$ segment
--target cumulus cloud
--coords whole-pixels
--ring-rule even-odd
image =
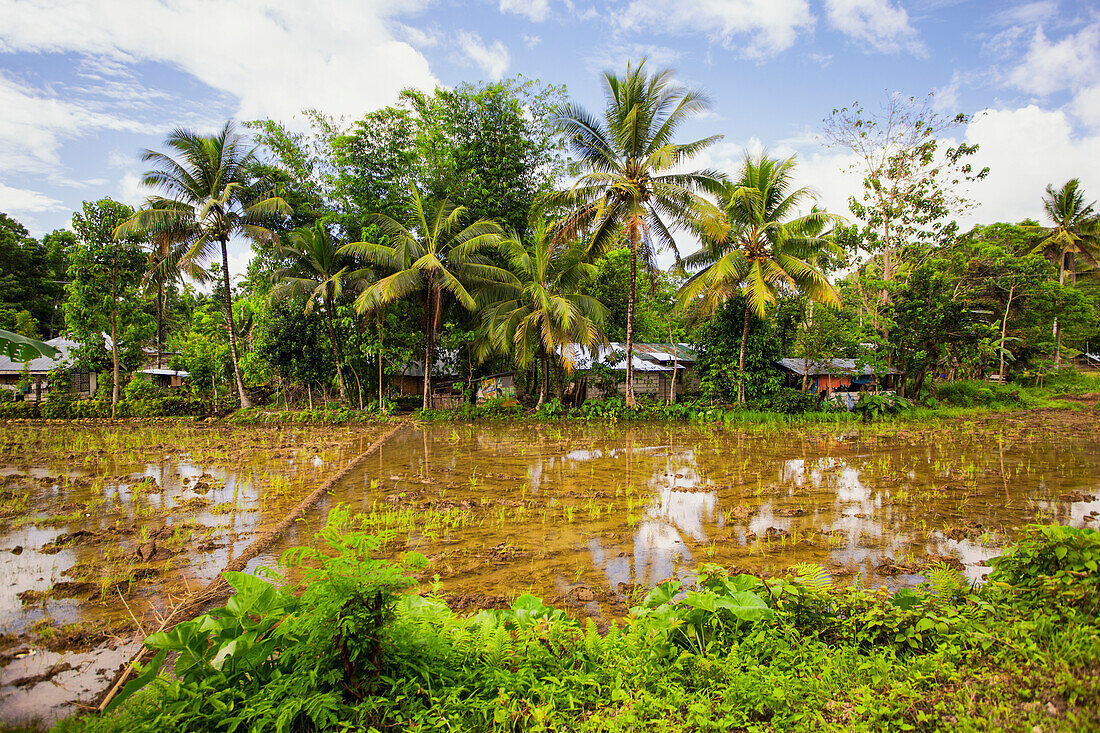
[[[269,116],[285,120],[304,107],[314,107],[338,114],[356,114],[387,104],[406,86],[431,88],[436,84],[425,58],[407,42],[395,39],[391,18],[421,9],[423,2],[391,0],[316,0],[306,3],[287,3],[276,0],[255,0],[247,4],[202,0],[180,3],[163,0],[0,0],[0,49],[7,51],[78,53],[123,64],[145,61],[159,62],[181,70],[239,100],[237,114],[244,118]]]
[[[11,214],[32,214],[59,211],[63,211],[67,208],[62,202],[36,191],[26,189],[10,187],[0,182],[0,211]]]
[[[891,3],[887,0],[826,0],[825,4],[829,24],[865,48],[882,53],[894,53],[903,51],[920,56],[927,54],[903,7]]]
[[[972,194],[981,204],[972,217],[983,222],[1017,221],[1026,217],[1043,219],[1041,200],[1045,186],[1052,183],[1057,186],[1074,177],[1080,178],[1086,191],[1100,194],[1100,172],[1094,162],[1100,160],[1100,134],[1076,135],[1068,117],[1063,111],[1042,109],[1033,104],[1019,109],[987,110],[970,123],[965,132],[966,142],[980,144],[980,150],[974,157],[975,167],[989,165],[991,170],[986,180],[974,186]]]
[[[501,79],[506,72],[510,63],[510,54],[502,42],[496,40],[490,45],[485,45],[478,33],[461,31],[457,38],[459,48],[467,60],[479,67],[487,76],[493,79]]]
[[[499,0],[499,9],[501,13],[511,13],[525,16],[533,22],[542,22],[549,16],[549,0]]]
[[[61,163],[59,152],[64,140],[89,132],[108,130],[148,133],[155,129],[142,122],[95,110],[77,100],[63,99],[51,91],[34,89],[8,74],[0,71],[0,169],[7,173],[51,171],[58,176]]]
[[[1065,89],[1077,89],[1100,76],[1100,28],[1091,23],[1074,34],[1068,35],[1060,41],[1050,42],[1041,27],[1036,29],[1027,52],[1022,62],[1009,73],[1008,81],[1023,91],[1039,95],[1046,95]]]
[[[676,0],[632,0],[629,6],[614,15],[614,21],[621,30],[681,34],[708,34],[712,40],[732,49],[737,47],[746,58],[761,59],[773,56],[793,46],[800,32],[813,28],[813,17],[807,0],[696,0],[690,3],[683,3]]]

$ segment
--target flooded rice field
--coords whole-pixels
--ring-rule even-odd
[[[133,424],[105,427],[48,424],[0,424],[0,725],[36,720],[46,723],[72,712],[74,701],[91,698],[108,683],[119,665],[140,646],[138,629],[155,630],[158,620],[189,592],[205,584],[267,528],[281,520],[302,496],[364,449],[385,428],[249,428]],[[274,561],[260,557],[250,567]]]
[[[893,586],[917,584],[928,563],[948,562],[980,581],[987,558],[997,555],[1025,524],[1037,521],[1096,526],[1100,508],[1100,438],[1095,431],[1095,409],[1026,412],[933,424],[735,428],[660,424],[632,425],[449,423],[407,427],[352,471],[301,525],[249,565],[274,566],[283,549],[306,541],[336,501],[364,514],[368,528],[387,536],[386,552],[417,551],[431,561],[421,577],[423,590],[436,584],[456,609],[505,606],[519,593],[532,592],[558,607],[604,619],[623,614],[640,593],[668,577],[687,577],[700,562],[714,562],[756,573],[779,574],[798,562],[819,563],[838,581]],[[362,428],[93,427],[7,424],[0,432],[0,723],[52,720],[99,690],[137,644],[138,627],[146,631],[179,598],[207,581],[326,477],[338,471],[390,426]]]

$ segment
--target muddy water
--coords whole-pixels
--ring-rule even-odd
[[[371,516],[373,527],[395,532],[391,551],[415,550],[432,560],[424,579],[436,577],[459,607],[502,604],[524,590],[594,616],[622,613],[635,595],[668,577],[687,575],[698,562],[716,563],[776,575],[797,562],[821,564],[838,581],[892,586],[916,584],[928,563],[948,562],[978,581],[988,569],[982,565],[1031,521],[1096,524],[1100,490],[1100,440],[1086,422],[1047,415],[930,427],[736,430],[666,426],[629,427],[448,425],[408,432],[388,444],[334,497]]]
[[[619,615],[650,586],[668,577],[687,576],[702,561],[776,575],[799,561],[821,564],[839,582],[896,585],[917,584],[927,563],[949,562],[976,580],[987,570],[982,564],[1031,521],[1095,525],[1100,509],[1100,446],[1093,411],[1051,411],[933,425],[732,429],[690,426],[439,424],[404,430],[339,484],[334,494],[279,544],[250,564],[274,566],[283,549],[306,541],[336,501],[365,514],[372,530],[388,533],[387,553],[413,550],[429,557],[422,588],[436,582],[459,610],[507,605],[517,593],[532,592],[564,608],[603,618]],[[99,690],[136,645],[134,615],[147,627],[180,596],[206,581],[315,486],[356,456],[385,428],[227,429],[0,425],[0,723],[50,722]]]
[[[246,429],[129,425],[106,427],[0,425],[0,725],[36,720],[46,724],[71,711],[74,701],[96,694],[134,649],[139,623],[148,631],[181,598],[210,579],[326,476],[363,450],[379,430],[334,428]]]

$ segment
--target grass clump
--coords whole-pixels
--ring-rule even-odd
[[[406,574],[425,565],[424,557],[410,555],[394,565],[370,557],[384,539],[369,535],[340,507],[318,537],[325,551],[294,550],[283,561],[305,568],[301,595],[248,574],[227,575],[237,592],[223,608],[145,641],[157,656],[124,692],[131,697],[105,716],[63,723],[63,730],[284,730],[657,731],[780,730],[1081,730],[1100,726],[1100,679],[1092,672],[1100,661],[1100,573],[1100,533],[1064,527],[1033,527],[1015,550],[997,562],[986,585],[977,590],[946,565],[932,570],[924,588],[894,591],[834,587],[820,567],[797,566],[790,577],[765,580],[703,563],[690,585],[671,580],[654,588],[626,621],[601,632],[592,620],[582,623],[530,596],[520,596],[509,609],[457,616],[438,598],[404,593],[413,583]],[[160,670],[169,654],[177,655],[171,674]]]

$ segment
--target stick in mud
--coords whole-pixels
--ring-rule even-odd
[[[160,626],[158,632],[168,630],[183,622],[198,616],[216,602],[228,595],[230,588],[222,575],[226,572],[243,571],[250,561],[266,550],[309,510],[315,506],[341,480],[392,437],[412,422],[410,416],[380,437],[350,463],[319,486],[283,518],[278,524],[256,540],[239,556],[228,563],[211,582],[187,598],[183,603],[173,610]],[[146,662],[152,652],[147,647],[143,647],[129,661],[117,675],[94,709],[101,713],[122,688],[132,672],[135,664]]]

